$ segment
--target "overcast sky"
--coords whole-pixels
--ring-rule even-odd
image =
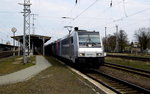
[[[119,26],[119,30],[122,29],[128,34],[128,37],[130,41],[135,41],[134,34],[136,29],[137,30],[143,27],[150,27],[150,0],[112,0],[112,7],[110,7],[111,0],[78,0],[78,4],[75,4],[75,0],[31,0],[32,5],[31,8],[31,12],[35,14],[39,14],[36,16],[35,25],[35,34],[42,35],[50,36],[52,37],[52,41],[62,37],[63,36],[65,36],[69,32],[63,27],[68,25],[71,26],[78,27],[81,29],[91,30],[95,30],[100,32],[102,37],[104,37],[104,28],[107,27],[107,34],[113,34],[116,30],[115,26],[117,25]],[[6,43],[7,41],[11,41],[12,43],[12,39],[9,37],[12,36],[11,28],[16,26],[17,30],[16,35],[22,35],[23,33],[23,16],[20,12],[24,11],[23,10],[23,6],[17,4],[21,3],[25,0],[1,0],[0,7],[0,43]],[[64,19],[61,17],[68,17],[71,19]],[[31,28],[31,33],[33,33],[32,30]],[[32,23],[32,18],[31,21]]]

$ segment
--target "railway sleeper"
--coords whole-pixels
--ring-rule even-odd
[[[141,94],[137,91],[122,91],[124,92],[120,92],[123,94]]]
[[[117,89],[127,89],[131,90],[127,87],[121,86],[117,85],[119,86],[111,86]]]
[[[117,84],[113,83],[115,84],[110,83],[109,85],[115,87],[122,87],[122,86],[116,83]]]
[[[126,87],[122,87],[118,86],[119,87],[113,87],[119,90],[124,89],[128,89]],[[129,88],[129,90],[130,90],[130,89]]]
[[[121,86],[125,87],[123,84],[115,82],[107,82],[111,85]]]
[[[127,91],[138,91],[131,88],[125,88],[123,89],[116,89],[122,92]]]

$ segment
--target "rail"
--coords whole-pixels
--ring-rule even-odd
[[[121,58],[133,60],[143,61],[150,62],[150,58],[138,57],[130,56],[118,55],[107,55],[108,57],[112,57]]]
[[[150,77],[150,71],[136,68],[131,67],[122,65],[114,64],[106,62],[105,61],[104,66],[105,66],[117,69],[129,72],[143,76],[148,77]]]
[[[129,82],[119,79],[115,77],[113,77],[107,74],[101,72],[97,70],[92,69],[91,71],[93,72],[93,74],[91,73],[90,74],[88,73],[83,73],[85,74],[89,77],[101,84],[105,86],[118,94],[131,93],[129,94],[137,93],[135,94],[139,93],[150,94],[150,90],[144,88]],[[97,76],[99,76],[101,77],[101,79],[97,78]],[[93,77],[93,75],[94,74],[99,74],[96,76],[94,75]]]

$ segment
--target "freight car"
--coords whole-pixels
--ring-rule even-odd
[[[106,56],[106,52],[105,54],[104,49],[102,41],[100,37],[100,36],[99,32],[91,31],[82,30],[78,30],[78,28],[75,28],[74,31],[73,31],[65,37],[57,40],[51,43],[45,47],[46,49],[46,54],[50,54],[60,58],[66,59],[78,65],[94,66],[98,67],[104,63],[104,57]]]

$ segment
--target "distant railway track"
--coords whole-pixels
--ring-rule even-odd
[[[150,58],[138,57],[130,56],[118,55],[107,55],[108,57],[112,57],[121,58],[133,60],[143,61],[150,62]]]
[[[87,73],[83,73],[92,79],[96,81],[101,84],[110,89],[118,94],[141,94],[139,93],[144,94],[150,94],[150,90],[146,89],[132,83],[130,83],[126,81],[119,79],[115,77],[113,77],[107,74],[103,73],[99,72],[101,71],[96,70],[92,70],[94,69],[90,70],[90,72],[88,71]]]
[[[147,77],[150,77],[150,71],[136,68],[131,67],[122,65],[114,64],[105,62],[104,66],[109,67],[116,69],[122,70],[128,72],[136,74]]]

